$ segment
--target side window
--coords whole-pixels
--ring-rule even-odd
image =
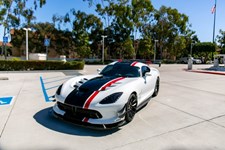
[[[110,72],[110,70],[111,72],[114,66],[113,65],[109,65],[105,67],[101,72],[101,74],[106,74]]]
[[[150,68],[146,66],[142,66],[142,70],[141,68],[142,72],[142,76],[145,76],[146,72],[150,72]]]

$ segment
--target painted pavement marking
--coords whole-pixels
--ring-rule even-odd
[[[8,96],[10,97],[0,97],[0,106],[5,105],[11,105],[13,101],[14,97],[12,96]]]

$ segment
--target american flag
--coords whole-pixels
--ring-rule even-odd
[[[216,5],[214,5],[211,10],[211,13],[214,14],[216,10]]]

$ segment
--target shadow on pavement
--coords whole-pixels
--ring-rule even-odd
[[[65,74],[63,75],[70,76],[76,76],[83,75],[77,70],[62,70],[61,72]]]
[[[182,147],[172,147],[164,149],[162,150],[211,150],[216,148],[210,147],[204,147],[204,146],[197,148],[198,147],[194,148],[193,149],[193,145],[192,147],[190,146],[192,148],[186,148],[189,146],[186,146]]]
[[[73,123],[66,122],[62,120],[55,118],[49,114],[49,112],[52,107],[51,107],[41,110],[34,115],[33,117],[37,122],[45,127],[54,131],[55,131],[67,134],[83,136],[87,136],[100,137],[109,135],[114,133],[121,129],[118,129],[120,128],[109,130],[96,130],[83,127],[72,124]]]

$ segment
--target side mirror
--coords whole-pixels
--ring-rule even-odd
[[[151,73],[149,72],[147,72],[146,71],[145,76],[151,76]]]
[[[101,69],[97,69],[97,70],[98,75],[101,71]]]
[[[143,77],[146,76],[151,76],[151,73],[147,71],[143,73]]]

